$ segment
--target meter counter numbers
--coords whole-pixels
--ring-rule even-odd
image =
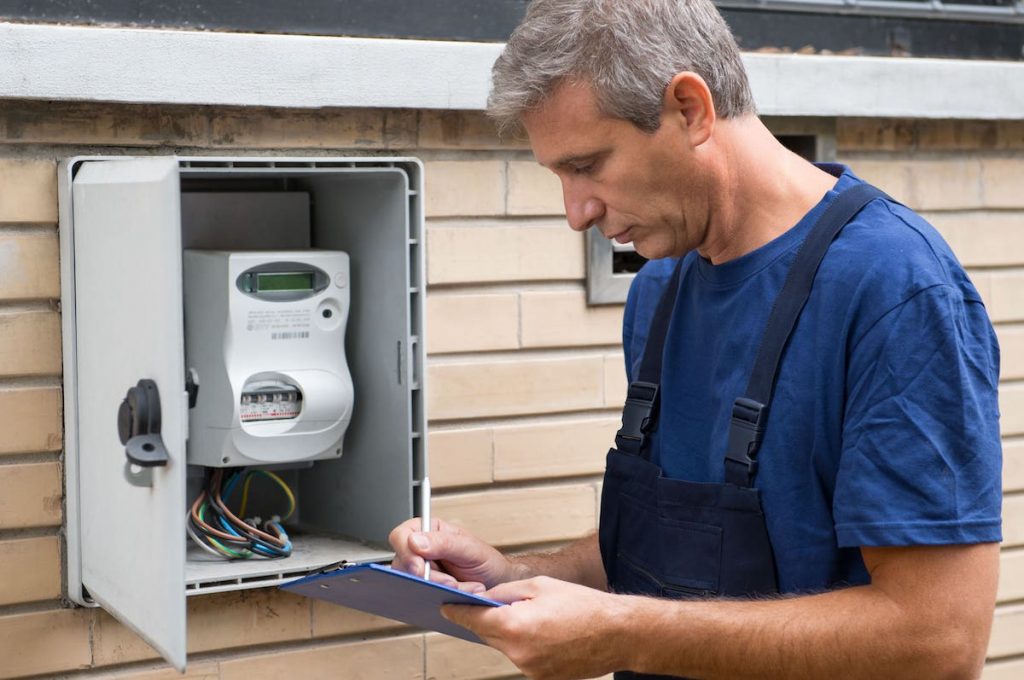
[[[296,418],[300,414],[302,406],[302,392],[296,388],[272,388],[242,392],[240,406],[240,421],[245,422],[254,422],[276,420],[284,420]]]

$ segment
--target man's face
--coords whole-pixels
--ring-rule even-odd
[[[631,241],[640,254],[650,259],[681,255],[701,244],[706,230],[708,198],[706,172],[689,141],[683,120],[664,114],[661,127],[653,134],[643,132],[630,122],[606,116],[599,110],[592,89],[587,85],[567,85],[558,87],[542,106],[522,118],[535,156],[540,163],[554,172],[561,179],[567,219],[572,230],[583,231],[593,225],[607,238],[623,243]]]

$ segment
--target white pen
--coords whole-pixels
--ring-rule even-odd
[[[421,530],[425,533],[430,531],[430,499],[431,491],[429,478],[425,475],[421,483]],[[429,560],[424,560],[423,579],[430,580],[430,564]]]

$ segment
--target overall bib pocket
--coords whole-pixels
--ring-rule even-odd
[[[689,520],[686,506],[668,506],[667,510],[673,512],[670,517],[660,502],[655,507],[627,495],[621,495],[620,500],[621,525],[625,527],[649,527],[646,531],[622,531],[618,538],[617,555],[626,559],[632,567],[631,572],[647,573],[656,584],[656,590],[636,591],[648,594],[658,594],[667,589],[685,592],[718,593],[722,550],[722,528]],[[620,578],[617,588],[625,587]]]

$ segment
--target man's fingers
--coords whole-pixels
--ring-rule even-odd
[[[488,618],[493,615],[496,608],[490,607],[470,605],[457,605],[447,604],[441,606],[441,614],[450,621],[484,637],[483,631],[488,628],[487,623]]]
[[[439,559],[447,556],[451,544],[443,534],[437,533],[411,532],[408,538],[408,545],[413,552],[427,559]]]
[[[538,584],[536,579],[526,579],[528,580],[514,581],[499,584],[482,594],[484,597],[501,602],[510,603],[532,598],[536,597],[538,589]]]
[[[477,595],[482,595],[486,590],[486,586],[481,583],[473,581],[467,581],[463,582],[457,582],[456,587],[461,591]]]
[[[431,571],[429,579],[431,582],[450,587],[457,588],[459,583],[457,579],[441,570],[433,561],[431,564]]]
[[[422,575],[424,568],[424,559],[415,555],[397,553],[392,562],[392,568],[407,573],[415,575]]]

